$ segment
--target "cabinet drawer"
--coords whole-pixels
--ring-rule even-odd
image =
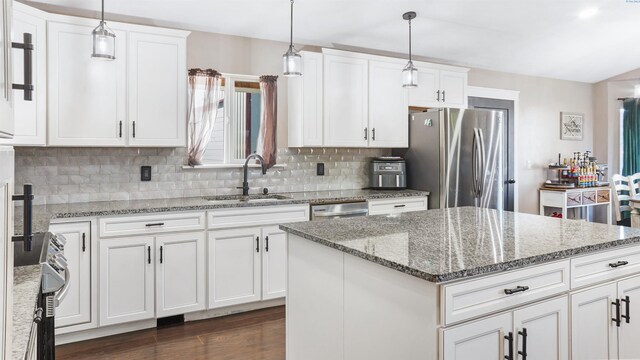
[[[596,197],[597,199],[596,191],[586,191],[582,193],[582,204],[586,205],[588,204],[592,204],[596,203]]]
[[[303,221],[309,221],[309,204],[304,205],[282,206],[264,206],[224,209],[208,211],[208,229],[217,229],[250,226],[269,225]]]
[[[604,281],[608,281],[625,276],[640,273],[640,246],[633,246],[604,252],[577,258],[571,259],[571,285],[572,289],[590,285]]]
[[[597,193],[597,202],[600,203],[605,203],[610,202],[610,190],[598,190]]]
[[[139,235],[180,231],[184,231],[205,230],[205,217],[204,212],[191,213],[189,212],[179,213],[156,214],[99,218],[99,237],[110,237],[128,235]]]
[[[369,200],[368,203],[369,215],[389,214],[416,211],[427,210],[428,197],[407,197],[405,198],[384,199],[378,200]]]
[[[580,192],[568,192],[567,195],[566,205],[568,206],[572,206],[581,205],[582,203],[582,193]]]
[[[499,275],[485,277],[458,283],[454,283],[443,286],[443,298],[444,324],[448,325],[520,305],[567,291],[570,289],[569,260],[519,270],[509,271]],[[507,293],[520,287],[526,287],[526,291]]]

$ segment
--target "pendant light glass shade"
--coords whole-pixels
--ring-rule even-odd
[[[417,13],[413,12],[408,12],[403,14],[403,19],[408,21],[409,25],[409,60],[402,72],[402,87],[418,87],[418,72],[412,61],[411,26],[411,20],[415,19]]]
[[[102,0],[101,22],[92,32],[93,44],[93,51],[91,56],[98,59],[111,60],[115,60],[115,33],[109,29],[104,20],[104,0]]]
[[[287,51],[283,56],[283,75],[287,77],[300,76],[302,75],[302,60],[301,56],[295,49],[293,45],[293,7],[294,1],[290,0],[291,8],[290,12],[291,16],[290,21],[290,45]]]

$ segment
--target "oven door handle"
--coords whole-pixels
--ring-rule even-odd
[[[351,211],[347,212],[340,212],[320,213],[314,213],[314,217],[330,217],[341,216],[360,215],[364,215],[368,214],[368,210],[364,208],[364,210]]]
[[[56,306],[57,308],[67,295],[70,283],[70,276],[69,267],[67,267],[64,272],[65,272],[65,283],[62,289],[59,290],[55,298],[55,308]]]

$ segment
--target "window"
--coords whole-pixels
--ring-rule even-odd
[[[243,163],[247,156],[257,150],[257,143],[261,119],[261,94],[259,80],[257,76],[223,74],[222,76],[220,100],[212,134],[203,158],[203,164],[230,164]],[[203,106],[204,98],[196,96],[196,100],[201,98],[200,103],[196,102],[196,106]]]

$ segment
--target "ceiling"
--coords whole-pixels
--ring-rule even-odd
[[[402,12],[413,10],[419,14],[413,23],[413,54],[448,63],[522,74],[587,82],[596,82],[640,67],[640,0],[295,0],[294,42],[311,45],[366,48],[406,54],[408,29],[406,21],[402,20]],[[289,30],[289,0],[106,0],[105,9],[108,18],[113,14],[147,19],[158,25],[288,42]],[[63,11],[67,8],[94,11],[100,10],[100,0],[25,0],[26,3],[45,3]],[[587,18],[579,17],[580,13],[591,8],[598,8],[597,14]]]

